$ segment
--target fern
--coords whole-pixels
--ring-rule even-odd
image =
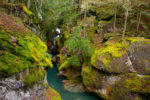
[[[65,41],[65,45],[71,52],[71,53],[75,54],[73,53],[77,53],[81,52],[82,59],[85,61],[91,60],[90,59],[90,58],[94,51],[94,47],[90,40],[87,38],[83,38],[85,37],[80,36],[78,29],[74,34],[72,34],[69,40]]]

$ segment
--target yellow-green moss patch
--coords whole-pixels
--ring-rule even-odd
[[[100,61],[107,71],[108,67],[109,69],[109,65],[114,58],[119,58],[123,56],[125,53],[126,55],[128,48],[129,50],[130,45],[134,43],[135,42],[144,41],[148,41],[148,39],[141,38],[137,37],[126,37],[122,40],[121,41],[121,37],[116,37],[118,38],[113,38],[109,40],[103,44],[103,47],[99,48],[96,49],[94,55],[92,55],[91,62],[91,63],[93,66],[97,66],[97,61]]]

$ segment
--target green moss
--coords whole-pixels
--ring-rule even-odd
[[[34,15],[34,13],[28,9],[24,4],[23,6],[23,10],[26,14],[30,16],[33,15]]]
[[[59,63],[61,64],[68,58],[62,54],[60,54],[55,57],[58,58],[59,58]]]
[[[84,65],[83,63],[81,75],[82,75],[82,81],[85,86],[92,89],[89,90],[91,90],[97,87],[101,86],[102,80],[103,75],[102,74],[98,72],[98,70],[92,68],[92,66],[88,65],[85,63]],[[93,92],[92,90],[91,92]]]
[[[6,32],[2,32],[0,28],[0,57],[1,55],[0,62],[0,72],[4,74],[13,74],[18,73],[22,71],[27,68],[41,66],[48,66],[52,67],[52,65],[51,58],[44,53],[47,51],[47,48],[45,44],[33,33],[29,31],[30,32],[20,34],[18,33]]]
[[[51,66],[52,68],[52,64],[50,60],[51,58],[45,54],[45,53],[47,49],[46,45],[37,37],[34,35],[31,36],[27,35],[20,35],[18,39],[18,44],[20,45],[15,48],[15,53],[19,55],[24,56],[28,59],[37,63],[38,65],[43,66]]]
[[[1,52],[0,50],[0,64],[1,68],[0,66],[0,72],[7,74],[5,73],[10,74],[12,74],[20,72],[27,68],[32,67],[31,62],[27,60],[27,59],[23,57],[19,57],[11,53],[7,52]]]
[[[127,76],[123,77],[124,81],[123,81],[126,88],[133,92],[137,92],[150,93],[150,76],[148,75],[143,76],[145,77],[140,77],[135,73],[133,74],[129,74],[127,78]]]
[[[66,62],[62,63],[58,70],[61,70],[68,67],[68,61],[64,61]]]
[[[112,20],[107,21],[103,20],[102,20],[99,22],[103,25],[100,27],[104,27],[104,26],[109,24],[113,22]]]
[[[150,76],[148,75],[143,76],[145,77],[140,77],[135,73],[128,73],[130,74],[123,75],[121,76],[121,80],[120,80],[113,86],[111,94],[111,100],[122,100],[126,99],[125,100],[129,97],[130,98],[128,94],[130,94],[130,92],[135,93],[148,93],[149,95],[150,91]],[[133,99],[133,96],[132,99],[129,100],[134,100],[136,99]]]
[[[64,34],[64,39],[68,40],[70,36],[70,28],[69,28],[65,30],[63,34]]]
[[[50,87],[49,87],[47,91],[45,93],[45,99],[43,100],[62,100],[60,94],[56,91]]]
[[[130,41],[130,43],[132,43],[140,41],[149,41],[149,39],[145,39],[140,37],[128,37],[124,38],[128,41]]]
[[[89,66],[85,66],[87,67],[82,67],[82,76],[83,80],[82,80],[84,85],[90,87],[94,87],[95,83],[95,79],[93,77],[95,76],[91,74],[93,73],[94,74],[92,71],[92,68]]]
[[[69,66],[81,66],[80,60],[78,56],[76,55],[68,59],[68,62]]]
[[[65,74],[70,83],[79,83],[81,80],[80,70],[80,66],[72,66],[70,62],[68,60],[64,62],[64,64],[63,62],[59,68],[59,72],[61,70],[65,70]]]
[[[94,55],[92,55],[91,62],[91,63],[93,66],[97,66],[96,64],[97,60],[101,61],[105,67],[105,69],[108,69],[109,67],[109,65],[114,58],[119,58],[123,56],[127,51],[131,44],[133,44],[135,42],[144,41],[148,41],[148,39],[141,38],[135,37],[125,37],[124,40],[121,41],[121,38],[118,36],[117,38],[113,38],[104,43],[104,46],[98,49],[96,49]]]
[[[60,38],[58,38],[56,39],[57,43],[57,45],[60,49],[62,45]]]
[[[97,31],[98,26],[95,26],[89,29],[87,29],[87,32],[89,40],[91,40],[95,37],[92,36],[96,33],[94,32]]]
[[[125,82],[126,86],[125,87],[129,89],[132,89],[132,91],[140,90],[138,89],[141,88],[145,80],[144,81],[142,77],[137,77],[137,74],[130,74],[130,78],[126,78],[124,82]]]
[[[81,65],[79,57],[76,55],[74,56],[73,56],[69,58],[67,58],[67,59],[64,63],[63,62],[59,68],[59,70],[63,69],[64,68],[71,67],[75,66],[73,67],[80,67]]]
[[[71,57],[66,59],[66,57],[64,56],[60,55],[58,56],[62,56],[62,59],[60,60],[61,64],[62,65],[58,66],[58,70],[61,71],[65,71],[65,74],[70,83],[79,83],[81,80],[81,72],[80,74],[81,67],[81,63],[79,57],[76,55],[75,55]]]
[[[31,68],[29,71],[29,75],[26,75],[24,79],[23,80],[24,84],[27,86],[31,85],[39,81],[44,79],[45,75],[45,74],[44,70],[40,67],[36,68]]]

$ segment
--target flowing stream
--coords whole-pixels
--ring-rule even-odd
[[[54,64],[53,68],[48,70],[47,77],[47,81],[49,85],[50,86],[54,89],[61,95],[62,99],[63,100],[103,100],[95,94],[89,93],[73,93],[65,90],[63,86],[62,79],[63,81],[63,78],[59,76],[57,76],[58,72],[56,64]],[[56,44],[56,39],[60,36],[61,32],[60,29],[57,28],[56,31],[60,34],[58,34],[54,37],[53,44],[52,48],[54,48],[54,47]]]
[[[56,65],[54,64],[53,68],[48,70],[47,76],[47,80],[49,85],[50,86],[58,92],[61,96],[63,100],[103,100],[101,99],[96,95],[91,93],[74,93],[66,91],[63,87],[62,81],[62,77],[58,76],[57,77],[58,71]]]

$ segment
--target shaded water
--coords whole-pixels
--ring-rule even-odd
[[[60,94],[63,100],[103,100],[101,99],[97,96],[97,95],[89,93],[72,93],[65,90],[64,90],[62,82],[62,78],[57,76],[56,73],[57,75],[58,71],[56,66],[55,64],[53,68],[48,70],[47,78],[48,84]]]

